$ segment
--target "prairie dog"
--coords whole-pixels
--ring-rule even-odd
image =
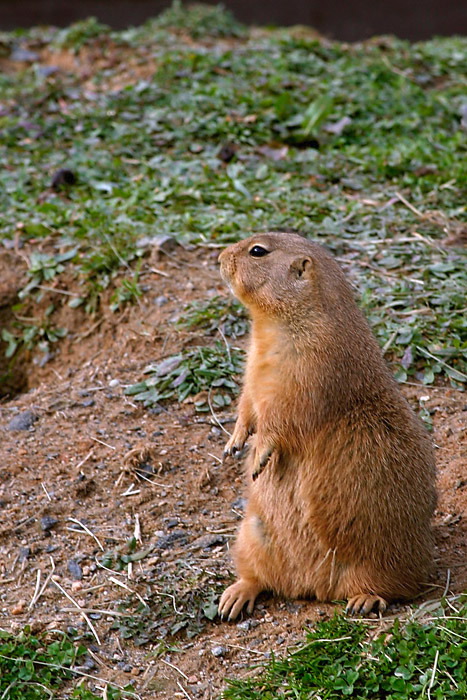
[[[401,393],[383,359],[380,349],[353,296],[352,290],[337,262],[323,247],[295,234],[276,232],[256,235],[228,247],[220,255],[221,275],[252,316],[251,341],[236,425],[224,451],[227,456],[238,453],[252,435],[246,466],[249,499],[233,552],[239,580],[224,591],[219,604],[219,615],[235,620],[245,605],[251,613],[257,595],[265,589],[290,598],[315,598],[320,601],[347,599],[347,612],[366,614],[374,609],[383,612],[390,601],[410,599],[427,580],[432,559],[433,541],[430,522],[436,503],[434,458],[430,438]]]

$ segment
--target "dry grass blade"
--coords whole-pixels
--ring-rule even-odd
[[[186,700],[192,700],[191,696],[187,692],[179,681],[177,681],[177,684],[180,689],[185,697],[188,699]]]
[[[108,610],[104,609],[90,608],[80,608],[80,610],[88,614],[100,614],[104,616],[120,617],[124,618],[128,616],[124,613],[117,611]],[[61,609],[62,612],[71,612],[75,611],[75,608],[70,608],[66,607]]]
[[[52,557],[50,557],[51,566],[51,570],[48,575],[43,585],[39,592],[37,592],[37,584],[36,589],[28,609],[32,609],[37,602],[40,598],[47,587],[54,573],[55,569],[55,565],[54,561]],[[37,580],[40,580],[40,574],[38,571],[38,576]]]
[[[68,517],[68,521],[74,522],[76,524],[85,532],[95,540],[100,549],[104,552],[104,548],[102,544],[95,534],[84,524],[79,520],[72,517]],[[70,527],[70,530],[76,532],[80,532],[80,531]]]
[[[436,650],[435,659],[433,667],[432,673],[429,684],[427,690],[427,695],[429,699],[430,700],[431,700],[431,690],[434,684],[435,679],[439,656],[439,650]]]
[[[150,607],[148,605],[140,595],[140,594],[135,591],[124,583],[124,582],[117,579],[111,576],[108,580],[119,586],[125,589],[137,597],[140,602],[146,607]]]
[[[58,588],[61,592],[75,607],[80,613],[83,617],[88,625],[99,646],[101,645],[99,637],[92,623],[87,615],[79,605],[67,592],[58,582],[51,578],[53,584]]]
[[[93,440],[106,447],[113,450],[116,450],[116,447],[109,444],[93,436],[90,436],[90,439]]]
[[[175,665],[161,658],[160,661],[178,672],[184,679],[188,681],[188,676]]]
[[[39,587],[40,587],[41,573],[41,569],[37,569],[36,579],[36,583],[34,593],[30,603],[28,607],[29,610],[31,610],[35,603],[38,597]]]

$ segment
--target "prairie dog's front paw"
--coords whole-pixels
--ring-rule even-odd
[[[252,475],[253,480],[256,480],[269,463],[275,452],[275,447],[272,443],[261,447],[258,444],[256,451],[253,470]]]
[[[224,450],[224,457],[229,456],[234,456],[240,452],[243,448],[250,434],[249,427],[245,424],[239,424],[237,420],[237,422],[232,435],[226,444]]]

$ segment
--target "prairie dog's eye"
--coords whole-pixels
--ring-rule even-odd
[[[265,248],[259,245],[255,245],[249,250],[249,254],[253,257],[262,257],[270,253],[269,252],[266,248]]]

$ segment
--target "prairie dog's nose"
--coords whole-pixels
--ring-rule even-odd
[[[222,262],[222,258],[225,254],[226,253],[226,249],[222,250],[218,257],[217,262],[220,263]]]

